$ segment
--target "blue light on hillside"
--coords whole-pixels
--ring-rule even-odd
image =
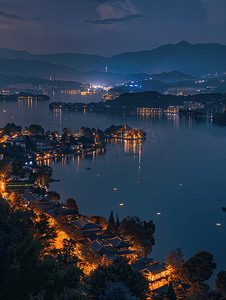
[[[142,85],[139,84],[139,81],[132,81],[128,83],[123,86],[128,87],[129,87],[129,88],[134,90],[138,90],[142,89]]]

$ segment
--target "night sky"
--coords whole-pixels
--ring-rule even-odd
[[[4,47],[19,50],[25,50],[35,54],[67,52],[96,54],[107,56],[129,51],[148,50],[169,43],[175,44],[183,40],[193,43],[217,43],[226,44],[226,37],[225,33],[226,25],[226,0],[133,0],[110,1],[100,0],[20,0],[0,1],[0,47]]]

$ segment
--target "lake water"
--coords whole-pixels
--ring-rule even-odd
[[[156,115],[155,117],[112,115],[92,113],[49,111],[48,105],[50,101],[29,103],[25,101],[20,102],[0,102],[0,127],[4,127],[7,122],[13,122],[24,127],[33,123],[41,124],[45,129],[60,130],[65,127],[70,127],[73,131],[83,126],[93,127],[105,129],[111,125],[127,124],[132,127],[143,130],[147,132],[147,140],[141,144],[130,142],[120,142],[107,145],[106,153],[82,158],[70,159],[66,161],[52,162],[54,178],[61,181],[50,184],[50,189],[59,192],[64,203],[70,196],[75,199],[82,214],[99,215],[109,217],[111,210],[122,220],[127,215],[137,215],[143,220],[153,220],[156,226],[155,238],[156,242],[151,255],[156,260],[163,261],[168,253],[176,248],[181,248],[186,259],[201,250],[206,250],[213,254],[218,267],[214,274],[223,269],[226,270],[225,254],[226,250],[226,214],[222,210],[222,206],[226,207],[226,192],[225,188],[226,176],[226,127],[213,125],[210,120],[205,122],[198,122],[190,118],[168,115]],[[215,224],[221,222],[221,227]],[[214,275],[211,282],[213,286]]]

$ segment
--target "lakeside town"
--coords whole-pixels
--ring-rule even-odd
[[[87,275],[103,261],[107,265],[118,258],[124,258],[131,262],[131,269],[140,271],[149,281],[149,290],[156,294],[168,291],[168,285],[167,278],[170,273],[169,268],[146,257],[151,251],[154,241],[153,234],[155,230],[155,226],[152,221],[146,222],[141,222],[137,216],[125,221],[124,227],[128,226],[129,221],[134,221],[136,225],[145,226],[144,238],[129,236],[126,228],[127,234],[120,233],[120,224],[118,214],[116,223],[112,211],[108,223],[105,217],[95,216],[82,216],[74,199],[69,198],[64,205],[60,200],[60,195],[56,192],[49,192],[47,188],[52,176],[52,169],[47,166],[43,166],[36,164],[41,160],[54,157],[58,155],[79,155],[104,148],[108,139],[143,140],[147,134],[143,131],[131,128],[127,125],[121,126],[111,126],[104,131],[83,127],[79,130],[72,133],[70,129],[64,129],[61,137],[57,132],[44,131],[40,125],[31,125],[23,131],[21,127],[11,123],[1,129],[1,140],[0,148],[2,149],[0,158],[1,172],[1,195],[13,209],[33,210],[39,218],[44,218],[52,226],[60,227],[50,246],[42,251],[48,251],[62,248],[65,240],[72,240],[77,243],[76,254],[83,262],[83,272]],[[95,256],[97,262],[88,263],[87,255]],[[80,248],[85,248],[86,255],[80,253]]]
[[[155,225],[152,220],[143,221],[137,216],[127,217],[120,221],[117,214],[116,221],[112,210],[108,222],[105,217],[81,215],[76,202],[73,198],[61,199],[61,195],[54,191],[48,191],[49,183],[52,179],[52,169],[47,165],[38,165],[39,161],[49,159],[58,155],[83,155],[89,152],[104,148],[108,140],[112,139],[142,141],[146,135],[144,131],[131,128],[127,125],[116,126],[112,125],[104,131],[93,128],[83,127],[74,132],[67,128],[63,129],[63,135],[56,132],[45,131],[42,127],[36,124],[31,125],[23,130],[19,125],[8,123],[1,131],[0,149],[1,184],[1,212],[7,215],[7,220],[17,226],[23,237],[21,247],[26,243],[25,253],[38,240],[41,246],[38,251],[41,264],[48,263],[47,258],[51,256],[65,273],[68,267],[74,267],[77,272],[82,272],[76,282],[76,293],[81,297],[76,299],[98,299],[107,287],[107,281],[97,288],[99,284],[99,276],[105,276],[103,272],[113,273],[107,276],[116,276],[114,272],[125,272],[126,278],[121,275],[120,280],[125,285],[136,299],[171,299],[172,292],[177,296],[182,293],[185,298],[198,284],[201,297],[207,297],[208,288],[204,281],[210,277],[216,267],[213,261],[213,255],[205,251],[200,251],[185,262],[180,248],[168,255],[165,262],[159,262],[150,257],[151,251],[155,244]],[[32,289],[32,296],[51,300],[50,287],[42,283],[43,289]],[[194,278],[192,263],[200,264],[200,274]],[[14,239],[12,236],[4,246],[3,254],[6,255],[6,250]],[[65,291],[54,286],[56,297]],[[220,286],[224,273],[219,272],[218,281]],[[16,296],[13,292],[11,297]],[[132,285],[135,279],[136,284]],[[69,278],[72,273],[68,273]],[[91,288],[87,288],[87,283]],[[70,284],[66,290],[70,289]]]
[[[92,153],[96,153],[97,154],[105,151],[106,143],[110,140],[118,140],[139,141],[145,139],[146,134],[142,129],[138,130],[127,125],[122,125],[116,126],[112,125],[108,128],[104,130],[85,127],[81,127],[80,129],[73,132],[70,128],[63,128],[62,136],[57,130],[52,132],[48,130],[45,132],[41,125],[33,124],[23,130],[18,124],[18,126],[13,123],[8,123],[5,127],[0,130],[1,159],[14,157],[15,153],[18,158],[22,158],[27,161],[32,159],[34,161],[42,161],[48,159],[67,156],[84,155]]]
[[[0,5],[0,252],[0,300],[226,300],[226,198],[225,181],[226,159],[226,0],[159,1],[139,0],[59,0],[53,1],[1,0]]]

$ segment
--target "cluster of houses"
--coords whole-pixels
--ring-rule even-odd
[[[39,135],[35,136],[29,135],[31,136],[23,135],[23,134],[9,138],[5,141],[13,146],[19,146],[26,151],[32,151],[33,155],[35,156],[37,160],[46,159],[51,157],[55,157],[67,154],[72,154],[82,153],[84,150],[83,144],[77,140],[81,135],[80,131],[77,136],[73,138],[67,143],[62,143],[60,137],[57,137],[54,141],[51,134],[47,140],[46,137]]]
[[[145,134],[142,130],[138,130],[131,128],[127,125],[123,126],[119,126],[120,128],[112,132],[106,133],[102,132],[98,132],[87,129],[88,135],[85,134],[78,130],[74,132],[67,135],[63,134],[60,136],[58,132],[50,132],[48,135],[40,134],[33,135],[28,133],[26,130],[22,133],[15,134],[11,137],[5,135],[5,139],[2,143],[3,147],[7,147],[9,145],[19,147],[21,150],[21,154],[24,153],[24,156],[31,155],[31,157],[37,161],[46,160],[59,157],[70,155],[92,154],[93,152],[98,153],[101,151],[103,152],[108,139],[116,139],[139,140],[144,138]],[[1,155],[0,159],[3,159]]]
[[[192,101],[184,101],[182,105],[169,106],[165,111],[161,108],[152,108],[146,107],[140,108],[136,108],[136,113],[138,114],[142,114],[163,113],[171,113],[176,114],[180,112],[181,111],[190,111],[199,112],[205,115],[211,116],[217,113],[222,113],[224,112],[226,107],[224,103],[216,103],[215,101],[211,101],[207,102],[204,104],[200,102]]]
[[[108,261],[112,261],[120,257],[124,257],[134,262],[130,266],[135,270],[142,272],[149,282],[149,287],[152,292],[157,294],[160,293],[166,293],[168,290],[168,276],[170,275],[170,271],[167,266],[158,262],[153,262],[152,258],[137,257],[134,252],[133,245],[122,236],[116,232],[110,232],[107,230],[103,230],[101,225],[91,222],[86,218],[78,213],[78,211],[74,209],[70,209],[65,205],[55,200],[50,200],[49,197],[29,192],[24,186],[24,193],[20,196],[25,206],[36,207],[50,218],[50,223],[54,224],[58,222],[59,218],[66,217],[67,225],[70,225],[70,230],[80,233],[79,241],[83,243],[93,252],[101,256],[105,255]],[[58,245],[61,245],[60,241]]]
[[[133,245],[118,233],[110,233],[105,230],[103,230],[101,225],[89,221],[79,214],[77,210],[68,209],[67,206],[62,204],[57,201],[49,200],[48,197],[30,193],[24,193],[21,197],[25,204],[26,205],[30,205],[37,206],[41,211],[54,219],[61,217],[67,217],[68,224],[81,232],[82,242],[88,246],[91,251],[101,256],[105,255],[108,261],[112,261],[119,257],[124,257],[128,259],[133,259],[134,263],[130,266],[135,270],[141,271],[148,280],[150,289],[154,293],[166,293],[168,290],[168,278],[170,271],[165,265],[158,262],[153,262],[153,258],[135,257],[133,249]]]

